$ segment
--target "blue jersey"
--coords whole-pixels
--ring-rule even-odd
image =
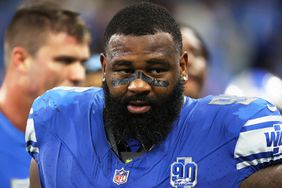
[[[114,187],[132,187],[136,188],[167,187],[185,188],[192,187],[238,187],[243,180],[255,172],[270,165],[280,163],[282,158],[281,141],[282,135],[281,131],[282,125],[282,119],[275,106],[262,99],[222,96],[210,96],[197,100],[186,97],[179,117],[174,123],[174,128],[163,142],[151,150],[135,158],[131,162],[125,163],[120,160],[113,151],[107,139],[103,123],[103,116],[104,100],[103,91],[95,88],[58,88],[50,91],[37,99],[34,103],[30,114],[26,133],[28,149],[32,156],[38,163],[41,182],[44,188],[66,187],[70,188],[77,187],[81,188]]]
[[[29,172],[30,162],[31,158],[26,151],[26,146],[25,141],[24,134],[14,127],[8,119],[0,112],[0,188],[29,188]]]

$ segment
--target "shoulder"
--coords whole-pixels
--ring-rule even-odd
[[[238,97],[232,96],[221,95],[217,96],[209,96],[201,99],[193,100],[191,103],[191,110],[190,120],[191,124],[200,124],[202,128],[218,131],[223,130],[224,136],[228,138],[238,139],[238,143],[243,145],[250,141],[240,142],[244,140],[242,138],[251,133],[255,135],[256,132],[265,131],[265,128],[273,128],[273,124],[281,123],[281,117],[279,112],[275,106],[267,101],[259,98],[250,97]],[[248,140],[253,138],[247,136],[246,139]]]
[[[83,101],[87,101],[91,100],[91,97],[97,96],[101,96],[102,92],[102,88],[88,87],[57,87],[55,88],[50,90],[46,92],[42,95],[38,97],[35,101],[33,105],[34,110],[37,109],[48,107],[52,107],[60,105],[68,105],[76,102],[79,100],[83,99]]]
[[[67,117],[67,119],[71,119],[71,117],[78,116],[82,114],[87,112],[93,106],[97,108],[102,108],[104,103],[103,92],[102,88],[88,87],[58,87],[48,91],[41,96],[36,99],[33,104],[30,112],[29,119],[31,119],[39,124],[44,124],[44,122],[50,121],[51,118],[58,116],[58,118],[63,120],[64,117]]]
[[[42,142],[48,139],[53,137],[64,138],[66,130],[71,131],[80,130],[78,125],[87,125],[89,117],[89,113],[92,108],[102,109],[104,101],[103,98],[103,90],[98,88],[90,87],[91,88],[68,87],[59,87],[48,91],[41,96],[37,98],[34,102],[30,111],[29,117],[27,123],[25,136],[27,144],[28,150],[31,154],[38,153],[39,147]]]
[[[282,150],[280,149],[282,144],[282,118],[276,106],[263,99],[251,97],[240,97],[221,95],[219,96],[210,96],[195,101],[195,109],[193,115],[194,119],[199,119],[199,121],[210,122],[205,125],[212,129],[221,130],[222,134],[227,138],[234,141],[233,153],[233,157],[235,161],[235,166],[238,171],[244,171],[243,179],[255,172],[261,169],[274,164],[281,163],[282,159]],[[201,126],[205,126],[203,122]]]
[[[270,106],[270,103],[263,99],[262,99],[255,97],[242,97],[227,95],[219,95],[217,96],[209,96],[202,99],[202,103],[204,103],[209,106],[213,108],[216,108],[222,110],[230,110],[234,112],[237,112],[241,114],[246,114],[244,115],[250,116],[264,108],[269,104]],[[246,113],[243,112],[248,112]]]
[[[249,97],[241,97],[222,95],[218,96],[209,96],[199,99],[193,99],[187,98],[186,102],[184,105],[185,110],[183,111],[188,113],[182,116],[187,119],[188,118],[190,126],[197,124],[196,129],[200,128],[206,130],[213,130],[215,135],[216,134],[222,133],[226,139],[235,139],[244,131],[251,128],[255,128],[255,126],[250,126],[251,124],[255,124],[259,121],[269,121],[266,119],[272,118],[280,120],[280,114],[276,107],[270,103],[265,100],[259,98]]]
[[[279,112],[275,106],[267,101],[266,100],[254,97],[241,97],[225,95],[220,95],[216,96],[210,96],[197,100],[197,111],[205,111],[207,116],[212,115],[221,116],[221,119],[224,119],[226,121],[238,119],[243,123],[251,119],[261,117],[272,115],[279,115]]]
[[[228,132],[233,132],[234,138],[236,142],[234,149],[234,157],[237,170],[244,170],[246,175],[250,175],[256,171],[271,165],[281,162],[282,151],[278,150],[282,144],[281,140],[282,134],[281,132],[282,128],[282,118],[277,108],[272,104],[264,99],[243,97],[225,96],[216,96],[204,102],[209,105],[217,106],[219,114],[224,114],[224,116],[218,116],[225,120],[221,122]]]
[[[70,108],[75,105],[77,106],[79,103],[79,106],[87,105],[93,101],[92,99],[99,98],[103,99],[103,93],[102,89],[93,87],[58,87],[44,93],[44,94],[38,97],[34,102],[31,109],[34,115],[45,113],[44,117],[46,117],[47,118],[50,113],[63,110],[64,109]]]

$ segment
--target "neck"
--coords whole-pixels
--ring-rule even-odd
[[[23,132],[25,131],[26,124],[31,106],[34,99],[28,96],[25,90],[23,90],[18,84],[10,85],[5,84],[5,80],[0,90],[0,111],[4,114],[6,118],[8,118],[11,123],[18,129]]]

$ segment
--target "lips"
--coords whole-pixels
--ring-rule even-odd
[[[148,112],[151,108],[151,106],[147,104],[142,101],[131,101],[127,107],[128,111],[132,113],[139,114]]]

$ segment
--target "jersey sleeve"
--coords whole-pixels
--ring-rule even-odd
[[[27,121],[25,137],[26,145],[27,152],[35,159],[37,154],[39,153],[39,147],[38,147],[36,135],[34,127],[34,120],[32,116],[33,114],[33,109],[31,108],[28,120]]]
[[[30,111],[29,116],[27,122],[25,135],[26,147],[28,153],[37,161],[38,159],[38,155],[40,151],[40,142],[44,137],[44,136],[41,136],[43,131],[45,133],[45,137],[47,136],[49,130],[47,129],[46,122],[48,119],[49,121],[52,116],[52,109],[55,105],[54,101],[53,101],[51,96],[47,93],[44,95],[39,97],[34,101]]]
[[[241,129],[239,135],[235,148],[234,152],[234,156],[236,163],[236,169],[244,171],[250,175],[256,171],[271,165],[277,164],[282,162],[282,130],[282,118],[279,112],[276,107],[272,104],[262,99],[258,99],[250,108],[257,112],[251,116],[244,124]]]

